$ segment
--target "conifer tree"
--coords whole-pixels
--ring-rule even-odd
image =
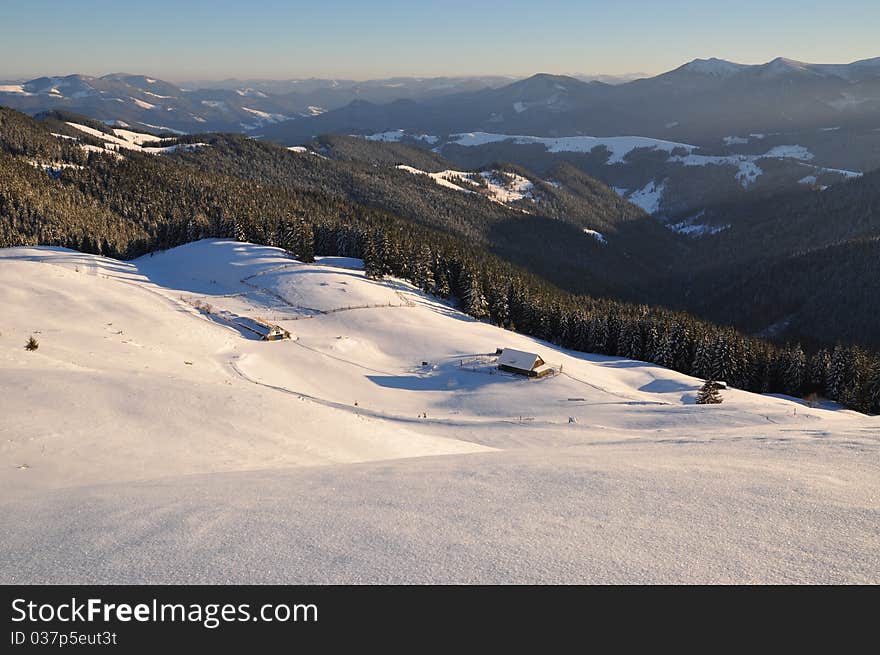
[[[698,393],[696,399],[696,404],[721,404],[723,400],[720,393],[720,386],[712,379],[706,381]]]
[[[880,357],[875,359],[869,374],[869,380],[867,385],[869,406],[869,411],[873,413],[880,413]]]
[[[466,277],[462,299],[462,309],[468,314],[478,319],[485,318],[488,314],[488,304],[483,292],[482,284],[477,275],[469,272]]]
[[[842,345],[838,344],[834,349],[828,365],[826,383],[826,388],[828,397],[833,400],[839,400],[845,395],[847,382],[848,354],[846,350]]]
[[[800,345],[784,349],[780,356],[781,378],[781,386],[785,394],[797,397],[801,397],[804,387],[804,382],[806,370],[806,357]]]
[[[435,290],[435,284],[432,266],[433,257],[430,248],[426,245],[422,245],[412,265],[412,282],[419,288],[427,293],[433,293]]]
[[[506,290],[496,285],[491,285],[487,297],[489,315],[493,323],[502,327],[507,327],[510,322],[510,311],[508,303]]]

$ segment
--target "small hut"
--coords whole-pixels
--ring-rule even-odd
[[[277,325],[268,325],[268,329],[262,339],[269,341],[273,341],[287,339],[291,339],[291,333],[287,330]]]
[[[238,326],[254,333],[266,341],[275,341],[287,339],[291,339],[291,333],[282,327],[268,322],[262,319],[246,317],[237,317],[234,322]]]
[[[539,354],[520,351],[510,348],[504,348],[501,353],[498,359],[498,367],[502,370],[530,377],[542,377],[550,374],[553,370],[551,366],[545,363]]]

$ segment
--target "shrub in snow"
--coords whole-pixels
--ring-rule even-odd
[[[27,342],[26,341],[25,349],[29,351],[34,351],[38,349],[39,343],[34,336],[30,336]]]
[[[723,402],[722,398],[719,391],[720,387],[715,381],[710,379],[711,380],[707,380],[699,392],[696,399],[696,404],[719,404]]]

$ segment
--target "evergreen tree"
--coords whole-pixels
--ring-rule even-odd
[[[313,230],[311,224],[301,219],[295,223],[295,229],[294,256],[300,261],[307,263],[315,262],[315,239]]]
[[[434,274],[432,268],[433,257],[430,248],[426,245],[422,245],[420,248],[412,266],[412,282],[419,288],[427,293],[435,293],[435,285]]]
[[[827,349],[824,348],[819,350],[810,357],[809,363],[806,375],[805,389],[806,393],[814,393],[824,395],[828,393],[826,389],[829,376],[831,357]]]
[[[712,379],[706,381],[698,393],[696,399],[696,404],[721,404],[723,400],[720,393],[720,386]]]
[[[489,314],[493,323],[502,327],[507,327],[510,322],[510,309],[508,304],[507,293],[505,289],[496,284],[492,284],[489,289],[487,300]]]
[[[806,370],[807,368],[806,357],[800,345],[796,345],[798,346],[785,348],[780,355],[780,359],[781,387],[784,393],[791,396],[799,397],[803,394]]]
[[[838,400],[842,398],[846,395],[848,364],[848,354],[846,349],[842,345],[838,344],[831,355],[827,371],[826,386],[825,384],[828,397],[833,400]]]
[[[488,316],[488,304],[484,294],[481,281],[475,274],[470,273],[466,275],[463,295],[461,299],[462,303],[462,310],[466,313],[478,319],[484,318]]]
[[[880,357],[875,359],[869,374],[867,390],[868,390],[869,411],[873,413],[880,413]]]

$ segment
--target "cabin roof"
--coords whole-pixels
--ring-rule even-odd
[[[538,354],[521,351],[510,348],[504,348],[498,360],[499,365],[503,365],[523,370],[532,370],[536,365],[540,357]]]

